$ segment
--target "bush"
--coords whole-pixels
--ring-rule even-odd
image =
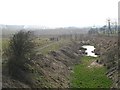
[[[9,75],[13,78],[21,80],[25,80],[27,78],[28,80],[28,76],[27,75],[29,71],[29,69],[26,64],[30,64],[31,61],[35,54],[35,53],[34,49],[35,45],[32,39],[33,35],[33,33],[29,31],[27,32],[25,32],[21,30],[22,31],[20,31],[14,35],[13,36],[10,41],[10,43],[8,49],[8,63]]]

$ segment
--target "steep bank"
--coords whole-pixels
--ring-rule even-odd
[[[82,52],[79,51],[79,48],[83,45],[80,43],[73,42],[72,44],[67,45],[59,50],[57,51],[52,51],[48,54],[44,56],[45,55],[39,54],[37,54],[35,58],[32,60],[30,65],[28,65],[31,71],[28,73],[30,74],[25,77],[29,78],[25,81],[23,80],[19,81],[8,76],[7,66],[4,63],[3,66],[3,88],[15,88],[13,87],[20,88],[52,88],[68,88],[70,85],[69,79],[70,73],[72,69],[72,66],[76,64],[80,63],[80,60],[77,60],[82,56]]]

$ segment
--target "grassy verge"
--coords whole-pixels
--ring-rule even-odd
[[[101,66],[102,67],[87,67],[94,61],[95,61],[96,58],[85,56],[80,60],[82,61],[81,64],[75,66],[73,71],[75,72],[71,74],[71,87],[76,88],[109,88],[111,86],[112,82],[109,78],[107,78],[106,74],[105,76],[106,71],[105,67]]]

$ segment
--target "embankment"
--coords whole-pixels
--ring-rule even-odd
[[[27,80],[23,80],[19,81],[10,77],[9,76],[7,72],[7,66],[5,65],[3,65],[3,88],[69,88],[70,84],[69,80],[70,74],[72,70],[72,66],[76,64],[80,63],[80,59],[82,55],[82,51],[79,51],[79,48],[83,45],[80,43],[72,42],[74,43],[65,46],[60,49],[61,50],[56,51],[52,51],[48,54],[47,55],[37,54],[33,60],[31,60],[31,64],[28,65],[31,71],[29,71],[29,74],[25,77],[29,78]]]
[[[118,43],[118,37],[116,36],[88,36],[88,37],[84,39],[86,43],[87,42],[89,44],[94,45],[96,48],[95,53],[99,55],[99,58],[98,63],[103,64],[107,69],[106,75],[111,79],[113,80],[113,83],[112,88],[118,88],[119,86],[120,81],[118,77],[119,77],[120,74],[118,73],[119,69],[118,67],[119,63],[118,65],[119,59],[119,54],[118,56],[119,52],[118,54],[119,51],[118,46],[119,48]]]

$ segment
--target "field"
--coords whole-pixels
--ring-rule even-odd
[[[9,45],[9,40],[11,39],[7,38],[2,38],[0,42],[1,52],[0,53],[3,54],[5,50],[6,49],[7,49]],[[2,57],[2,59],[3,59],[3,58]]]
[[[35,44],[35,49],[38,54],[42,54],[45,55],[49,53],[51,51],[55,51],[59,50],[59,49],[67,44],[71,43],[70,39],[64,39],[62,38],[57,41],[58,40],[50,40],[50,38],[46,37],[36,37],[38,38],[34,38],[33,40]],[[9,42],[10,39],[8,38],[4,38],[2,39],[0,45],[1,43],[2,53],[3,55],[4,51],[4,50],[8,48]]]
[[[112,83],[112,81],[108,78],[107,78],[105,74],[106,72],[106,71],[105,67],[101,66],[95,66],[97,65],[92,66],[91,63],[95,61],[97,58],[90,57],[86,56],[85,56],[80,60],[82,60],[81,64],[75,66],[73,71],[74,71],[71,76],[71,83],[72,81],[71,86],[74,88],[79,88],[77,87],[82,88],[110,88],[110,87]]]
[[[36,38],[35,41],[36,45],[37,44],[36,48],[37,52],[42,54],[45,55],[49,53],[51,51],[55,51],[59,50],[62,46],[64,46],[69,43],[70,43],[70,40],[68,39],[61,39],[57,41],[52,41],[48,39],[50,38],[41,38],[43,39]]]

